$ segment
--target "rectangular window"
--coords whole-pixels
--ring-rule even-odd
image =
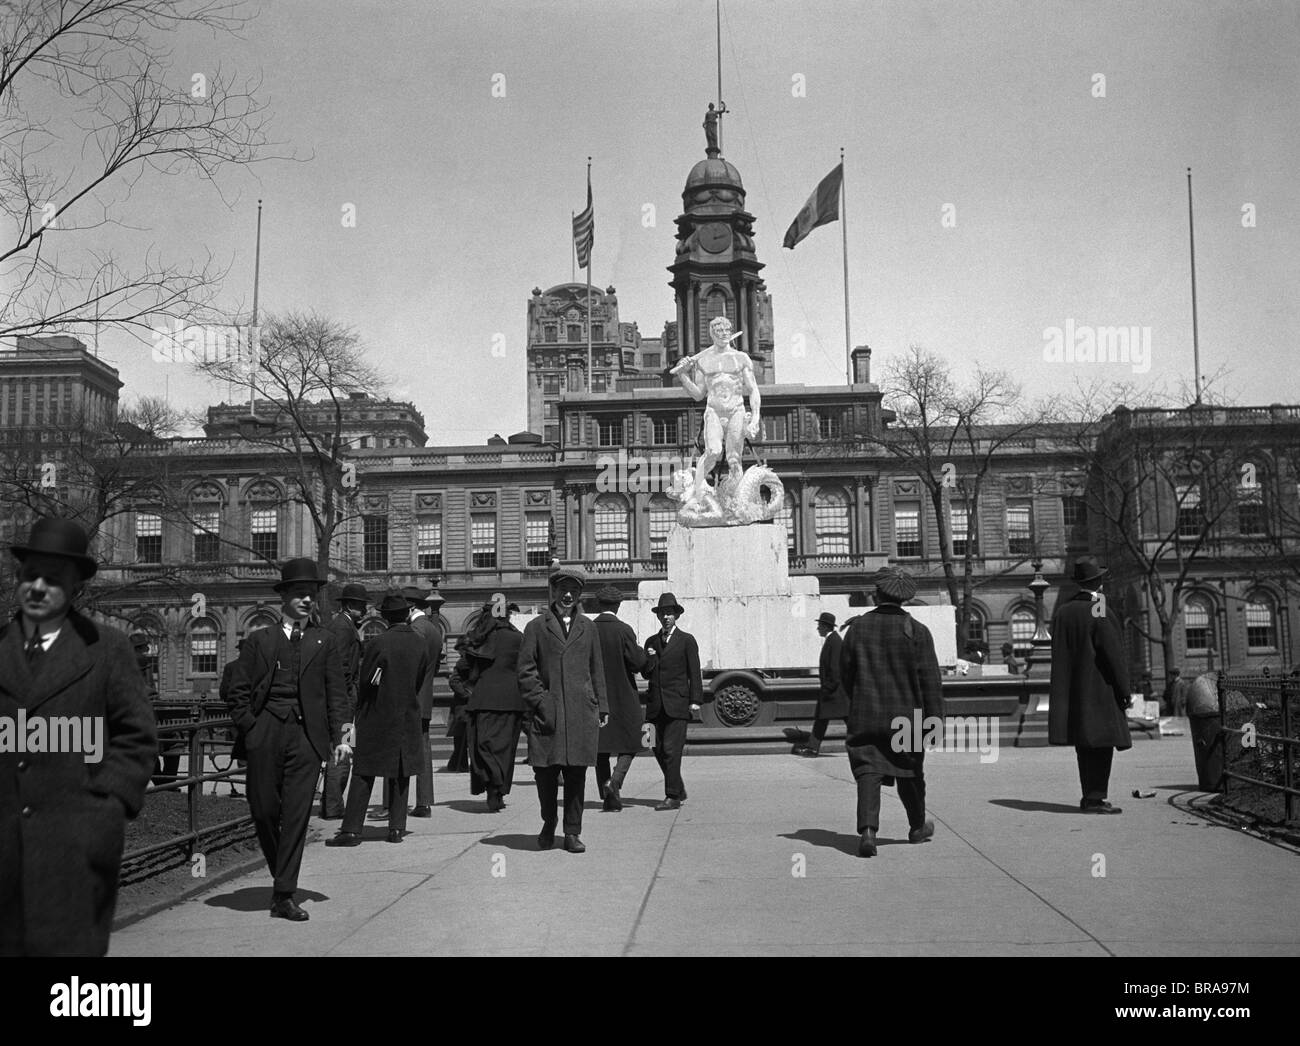
[[[1179,537],[1194,538],[1201,536],[1204,524],[1199,487],[1195,485],[1181,485],[1176,488],[1177,504],[1177,533]]]
[[[559,440],[559,428],[558,424],[548,424],[544,426],[544,433],[543,437],[545,442],[553,444],[558,444]]]
[[[614,417],[606,416],[597,419],[597,445],[604,447],[622,446],[624,441],[624,418],[620,416]]]
[[[842,416],[838,413],[823,413],[818,415],[818,426],[820,438],[824,440],[837,439],[842,436]]]
[[[388,567],[388,516],[363,516],[363,569],[370,571],[386,571]]]
[[[554,402],[547,402],[544,406],[544,419],[549,420],[556,420],[558,417],[558,404]]]
[[[1204,651],[1209,649],[1209,613],[1206,607],[1199,603],[1188,603],[1184,609],[1185,648],[1189,651]]]
[[[556,343],[558,340],[558,334],[556,325],[552,324],[547,324],[544,328],[544,341],[547,343]]]
[[[602,342],[605,340],[604,333],[604,328],[603,324],[592,324],[592,338],[593,342]]]
[[[256,555],[273,561],[278,558],[278,510],[274,508],[254,509],[251,515],[251,546]]]
[[[676,508],[671,504],[657,499],[651,503],[649,518],[649,528],[651,559],[656,569],[666,569],[666,564],[668,535],[676,517]]]
[[[160,515],[145,513],[136,513],[136,539],[137,563],[162,563],[162,519]]]
[[[220,559],[220,539],[219,535],[220,517],[219,511],[212,510],[193,513],[193,554],[195,562],[214,562]]]
[[[215,675],[218,669],[218,637],[215,631],[210,628],[201,630],[197,628],[191,633],[190,640],[191,664],[191,675]]]
[[[787,416],[783,414],[773,415],[762,414],[761,418],[762,436],[764,442],[785,442],[788,438],[788,425]]]
[[[571,343],[575,343],[583,341],[582,325],[574,324],[569,324],[567,327],[567,340]]]
[[[550,512],[527,512],[526,517],[526,562],[529,567],[546,567],[550,561]]]
[[[497,568],[496,528],[497,521],[495,514],[472,514],[471,519],[471,565],[475,568]]]
[[[1006,511],[1007,541],[1008,554],[1017,556],[1032,554],[1032,503],[1027,500],[1008,500]]]
[[[418,570],[441,570],[443,566],[442,537],[442,517],[422,517],[417,522],[416,535],[417,549],[416,566]]]
[[[643,353],[643,368],[648,369],[656,370],[661,368],[661,353]]]
[[[1242,536],[1259,536],[1265,534],[1262,487],[1237,487],[1237,498],[1238,528]]]
[[[1087,515],[1085,499],[1081,496],[1064,496],[1062,500],[1062,510],[1063,524],[1067,530],[1071,530],[1077,526],[1086,524]]]
[[[896,557],[918,557],[922,555],[922,549],[920,529],[920,503],[903,503],[895,505],[894,516]]]
[[[563,390],[563,374],[549,373],[551,374],[544,374],[542,381],[543,395],[548,398],[560,395]]]
[[[950,526],[951,530],[953,555],[963,557],[967,554],[968,546],[968,526],[970,522],[969,508],[965,502],[951,502],[950,507]],[[978,554],[978,540],[977,535],[971,535],[969,541],[970,554]]]
[[[676,444],[679,438],[678,429],[678,417],[674,415],[659,415],[654,417],[652,422],[653,442],[657,444]]]
[[[607,391],[608,375],[604,373],[597,373],[593,375],[591,392],[603,393]]]
[[[818,556],[846,555],[850,552],[849,517],[847,504],[843,501],[835,500],[824,502],[819,498],[814,507],[814,519],[816,535],[816,550]]]
[[[1272,609],[1269,605],[1261,603],[1248,603],[1245,608],[1248,648],[1250,652],[1259,652],[1273,649],[1276,645],[1276,638],[1274,630]]]

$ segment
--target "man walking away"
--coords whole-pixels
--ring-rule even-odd
[[[818,634],[825,638],[819,660],[820,695],[815,713],[815,719],[808,744],[795,748],[795,754],[817,758],[831,719],[842,719],[848,716],[849,702],[840,680],[840,657],[842,646],[842,639],[836,631],[836,620],[834,615],[824,611],[819,617],[817,625]]]
[[[641,673],[649,680],[646,720],[653,726],[654,753],[665,778],[665,798],[654,808],[659,811],[678,809],[687,797],[681,770],[688,725],[693,713],[698,712],[703,698],[703,685],[698,647],[695,637],[679,629],[676,624],[684,611],[672,593],[663,593],[653,611],[660,620],[660,630],[646,640],[645,649],[651,659]]]

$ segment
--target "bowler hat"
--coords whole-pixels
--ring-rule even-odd
[[[355,583],[349,583],[344,586],[339,597],[340,602],[353,601],[363,603],[369,603],[368,593],[363,585]]]
[[[403,595],[393,592],[391,592],[385,595],[378,608],[381,615],[399,612],[406,612],[409,608],[409,604],[407,599]]]
[[[884,567],[874,575],[873,580],[878,595],[890,601],[904,603],[916,596],[917,588],[916,582],[910,574],[897,567]]]
[[[322,586],[327,582],[319,576],[316,562],[312,559],[303,557],[289,560],[283,565],[281,573],[281,580],[273,586],[274,590],[279,592],[296,583],[307,582]]]
[[[677,603],[676,597],[670,592],[665,592],[659,598],[658,603],[653,609],[655,614],[660,615],[667,613],[672,613],[680,618],[684,613],[684,609],[681,605]]]
[[[818,618],[818,625],[824,625],[832,629],[836,628],[836,618],[834,614],[829,612],[822,612]]]
[[[1072,580],[1082,586],[1086,586],[1096,584],[1106,577],[1109,572],[1107,568],[1100,567],[1092,557],[1086,556],[1076,560],[1073,570]]]
[[[611,585],[606,585],[596,592],[596,598],[597,604],[603,606],[616,606],[622,602],[623,596],[619,589]]]
[[[30,554],[55,556],[73,560],[83,581],[97,573],[97,562],[87,554],[89,541],[84,529],[73,520],[60,517],[42,517],[35,522],[31,529],[27,544],[10,546],[12,553],[21,562]]]
[[[422,607],[425,605],[428,594],[417,586],[404,586],[401,590],[401,596],[404,597],[411,606]]]
[[[561,579],[566,577],[577,581],[580,586],[585,586],[587,581],[586,570],[579,564],[556,564],[551,570],[549,576],[549,584],[554,585]]]

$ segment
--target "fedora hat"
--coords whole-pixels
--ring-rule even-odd
[[[316,562],[312,559],[303,557],[289,560],[282,567],[280,581],[273,586],[274,590],[279,592],[296,583],[308,582],[321,587],[327,582],[319,576]]]
[[[395,592],[389,592],[384,597],[378,608],[381,615],[399,612],[406,612],[409,608],[409,602],[403,595]]]
[[[417,586],[403,586],[400,591],[401,596],[404,597],[411,606],[424,607],[426,603],[428,593]]]
[[[884,567],[874,575],[873,579],[878,595],[892,602],[904,603],[915,597],[917,590],[916,582],[910,574],[897,567]]]
[[[581,587],[587,584],[587,577],[585,569],[579,564],[556,564],[549,573],[549,584],[553,585],[563,578],[570,578],[577,581]]]
[[[832,629],[836,628],[836,618],[834,614],[829,612],[822,612],[818,618],[818,625],[824,625]]]
[[[11,552],[21,562],[30,554],[54,556],[73,560],[83,581],[97,573],[97,562],[87,554],[89,542],[85,530],[73,520],[60,517],[43,517],[34,522],[27,543],[11,545]]]
[[[672,613],[680,618],[684,613],[684,609],[677,601],[675,595],[670,592],[665,592],[660,596],[657,605],[652,609],[656,615],[661,615],[664,613]]]
[[[606,585],[596,592],[596,600],[599,605],[604,606],[616,606],[622,602],[624,597],[620,590],[611,585]]]
[[[339,602],[353,601],[365,604],[369,602],[368,594],[364,586],[356,583],[349,583],[344,586],[339,596]]]
[[[1076,560],[1073,568],[1072,581],[1082,586],[1097,583],[1106,577],[1109,573],[1108,569],[1102,567],[1089,555]]]

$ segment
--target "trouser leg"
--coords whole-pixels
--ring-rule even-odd
[[[621,790],[628,773],[636,756],[636,752],[629,753],[618,753],[617,761],[610,778],[615,787]]]
[[[881,781],[882,774],[867,772],[857,778],[857,816],[858,830],[860,834],[868,829],[878,830],[879,824]]]
[[[819,751],[827,732],[829,724],[829,719],[816,719],[812,727],[809,741],[807,747],[813,751]]]
[[[687,796],[681,772],[681,767],[687,729],[687,721],[669,718],[665,715],[656,718],[656,756],[665,776],[665,794],[670,799],[685,800]]]
[[[322,816],[329,818],[343,816],[345,808],[345,794],[350,774],[350,762],[329,760],[326,765],[322,803]]]
[[[347,798],[341,831],[362,834],[366,813],[372,793],[375,777],[353,774]]]
[[[562,771],[564,782],[564,815],[563,826],[565,835],[581,835],[585,787],[587,766],[563,766]]]
[[[610,753],[606,752],[600,752],[597,757],[595,773],[595,778],[598,792],[603,792],[604,787],[611,779]]]
[[[1099,802],[1106,800],[1114,752],[1113,748],[1092,748],[1076,747],[1076,753],[1081,787],[1082,799],[1088,802]]]
[[[259,844],[271,875],[276,875],[281,828],[281,787],[283,756],[282,752],[284,724],[264,711],[253,729],[257,732],[257,745],[247,751],[246,787],[250,813],[253,819]]]
[[[918,767],[917,776],[913,778],[897,778],[897,784],[898,794],[905,808],[910,828],[915,829],[921,827],[925,820],[925,783],[922,769]]]
[[[543,825],[553,830],[558,820],[558,793],[560,770],[559,766],[546,766],[544,767],[534,767],[534,771]]]
[[[432,769],[432,758],[430,736],[430,721],[426,719],[421,719],[421,737],[419,751],[419,760],[416,787],[416,806],[434,806],[434,789]]]
[[[411,780],[408,775],[389,780],[391,800],[389,810],[388,825],[390,830],[404,831],[407,823],[409,793]]]
[[[303,726],[295,720],[282,725],[285,735],[280,822],[280,838],[274,888],[277,893],[290,894],[296,889],[321,761],[308,739]]]

